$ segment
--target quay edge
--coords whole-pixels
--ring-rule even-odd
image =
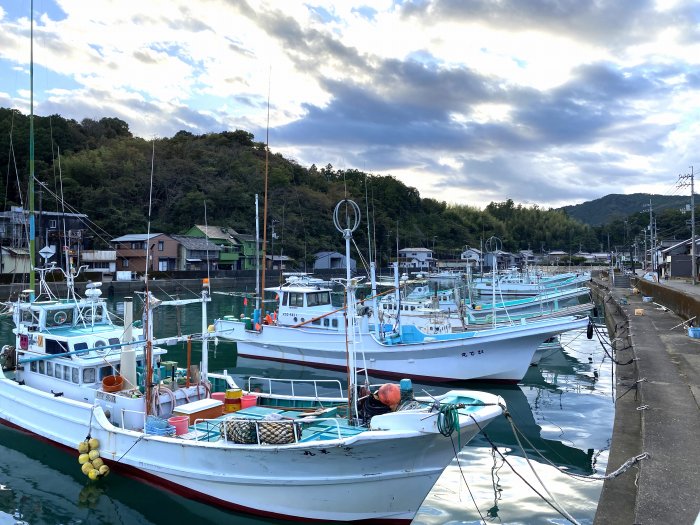
[[[631,458],[644,453],[649,454],[619,476],[605,481],[594,521],[595,525],[622,524],[695,524],[700,511],[700,404],[700,339],[690,338],[684,321],[700,313],[700,287],[677,282],[654,283],[633,277],[631,283],[621,283],[619,277],[615,286],[607,279],[596,276],[590,284],[596,302],[604,303],[606,323],[611,341],[616,351],[616,404],[614,428],[608,462],[608,473],[615,471]]]

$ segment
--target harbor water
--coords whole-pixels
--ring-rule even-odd
[[[474,383],[426,384],[413,383],[415,395],[438,394],[455,387],[484,390],[504,397],[510,418],[499,417],[460,451],[423,503],[413,523],[417,525],[472,524],[482,523],[533,524],[569,523],[571,518],[582,524],[592,523],[603,482],[597,479],[605,474],[613,424],[615,394],[612,362],[598,339],[598,332],[607,337],[601,326],[590,341],[585,330],[562,334],[560,348],[551,349],[517,386]],[[280,522],[221,510],[133,480],[117,472],[94,483],[81,473],[76,456],[18,431],[0,425],[0,524],[143,524],[210,523],[264,524]],[[210,346],[209,368],[213,371],[228,370],[245,389],[250,378],[338,379],[344,386],[346,374],[293,365],[237,357],[234,343],[221,340]],[[156,309],[156,337],[198,332],[201,328],[200,305]],[[224,315],[240,315],[253,306],[243,306],[243,299],[214,293],[208,307],[208,322]],[[186,364],[186,344],[179,343],[168,346],[167,360]],[[13,344],[11,319],[1,318],[0,344]],[[110,309],[120,315],[123,310],[122,298],[110,299]],[[201,347],[193,343],[192,363],[200,362]],[[265,379],[252,379],[252,388]],[[374,385],[385,380],[369,378]],[[168,298],[156,291],[158,298]]]

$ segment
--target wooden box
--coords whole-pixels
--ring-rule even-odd
[[[189,425],[194,425],[196,419],[213,419],[223,415],[223,402],[216,399],[203,399],[178,406],[173,410],[173,416],[189,416]]]

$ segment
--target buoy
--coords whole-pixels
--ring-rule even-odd
[[[88,456],[90,460],[91,461],[92,461],[100,457],[99,450],[95,449],[94,449],[89,452]]]
[[[593,336],[593,325],[589,320],[589,323],[587,327],[587,339],[591,340]]]
[[[110,470],[108,466],[107,465],[103,465],[99,468],[99,472],[101,476],[105,476],[109,474]]]
[[[96,438],[90,438],[88,442],[89,447],[91,450],[100,448],[99,447],[99,440]]]
[[[78,460],[80,465],[81,464],[82,465],[90,461],[89,456],[87,453],[83,453],[81,455],[80,453]]]
[[[87,441],[82,441],[78,444],[77,448],[80,454],[87,453],[89,450],[89,445]]]
[[[91,462],[94,468],[97,469],[104,465],[104,460],[103,462],[102,458],[98,457]]]
[[[100,475],[98,470],[93,468],[93,469],[89,471],[88,476],[91,480],[96,480]]]
[[[84,473],[82,474],[88,475],[91,470],[94,470],[94,468],[90,462],[87,462],[82,465],[81,470]]]

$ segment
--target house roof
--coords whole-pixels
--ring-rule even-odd
[[[236,239],[240,240],[249,241],[255,241],[255,235],[250,234],[246,234],[236,233],[234,234],[236,238]]]
[[[121,242],[142,241],[146,241],[164,234],[160,233],[152,233],[150,234],[128,234],[111,240],[110,242]]]
[[[433,251],[425,248],[405,248],[398,251],[401,252],[431,252]]]
[[[185,249],[193,251],[210,251],[217,252],[221,251],[221,247],[217,245],[213,242],[205,238],[180,235],[171,235],[171,237],[182,245]]]
[[[227,240],[235,243],[234,235],[235,237],[239,234],[232,228],[222,226],[210,225],[195,225],[195,227],[204,233],[204,235],[210,239]]]

